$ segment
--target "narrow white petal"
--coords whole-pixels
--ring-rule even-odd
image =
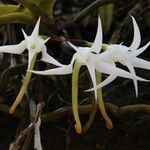
[[[133,24],[134,30],[134,34],[133,41],[129,48],[131,51],[135,51],[140,45],[141,41],[141,37],[138,25],[137,25],[136,21],[133,16],[131,16]]]
[[[113,74],[119,77],[127,78],[131,79],[135,79],[141,81],[148,81],[142,78],[132,74],[128,72],[113,66],[113,65],[107,63],[100,61],[102,62],[99,62],[96,66],[96,68],[99,72],[109,74]]]
[[[124,43],[122,42],[118,45],[122,45]]]
[[[28,51],[28,70],[30,70],[30,68],[32,60],[36,53],[34,52]]]
[[[136,56],[140,55],[142,53],[147,49],[150,44],[150,42],[147,43],[147,44],[135,51],[134,50],[134,54],[132,55]]]
[[[111,74],[114,72],[113,67],[114,69],[114,64],[110,64],[103,61],[97,61],[99,60],[95,61],[95,66],[96,70],[102,73]]]
[[[136,75],[134,68],[132,64],[128,62],[125,62],[125,63],[131,74]],[[135,79],[133,79],[133,81],[135,89],[136,97],[138,97],[138,89],[137,80]]]
[[[112,74],[108,77],[94,88],[92,88],[88,90],[86,90],[87,92],[90,91],[96,90],[105,86],[110,83],[118,77]]]
[[[38,36],[39,32],[40,19],[40,16],[35,26],[31,35],[31,36],[36,37]]]
[[[50,38],[51,37],[47,38],[48,39],[44,40],[44,45]]]
[[[78,47],[77,47],[68,41],[68,43],[77,53],[78,51]]]
[[[136,58],[132,60],[132,63],[134,67],[139,68],[150,70],[150,62],[142,59],[140,58]]]
[[[26,43],[24,39],[23,41],[16,45],[15,45],[1,46],[0,48],[0,52],[6,53],[17,54],[21,54],[26,48]]]
[[[93,64],[88,63],[86,64],[88,69],[88,70],[91,77],[91,79],[93,84],[94,90],[95,88],[94,92],[95,96],[95,100],[97,101],[97,90],[95,89],[96,85],[96,79],[95,68]]]
[[[34,129],[35,130],[34,137],[34,148],[37,150],[42,150],[41,140],[40,133],[40,132],[41,118],[39,118],[37,122],[36,124],[35,122]]]
[[[22,28],[22,32],[25,39],[27,39],[28,36],[27,35],[23,29]]]
[[[147,80],[132,74],[128,72],[118,68],[117,67],[115,71],[118,77],[120,77],[132,79],[135,79],[141,81],[145,81],[146,83]]]
[[[96,36],[93,44],[91,48],[91,51],[98,53],[97,54],[101,51],[102,43],[102,29],[101,20],[99,16],[98,19],[98,26]]]
[[[68,65],[56,68],[43,71],[36,71],[28,70],[36,74],[47,75],[62,75],[71,74],[73,69],[72,70],[73,65],[71,64]]]
[[[55,65],[58,66],[64,66],[64,65],[60,63],[46,52],[46,46],[45,48],[42,52],[42,56],[41,60]]]
[[[78,56],[77,56],[76,52],[73,56],[70,64],[72,64],[73,65]]]

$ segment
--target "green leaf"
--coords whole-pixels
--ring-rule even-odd
[[[37,17],[41,16],[43,18],[43,22],[48,25],[52,24],[53,20],[53,8],[56,1],[57,0],[18,0],[18,2],[20,2],[23,6],[28,8],[33,14],[33,15]]]
[[[11,5],[0,5],[0,16],[12,13],[15,12],[19,12],[17,11],[21,9],[20,8],[19,6]]]
[[[30,15],[28,15],[24,13],[10,13],[12,14],[8,14],[0,16],[0,24],[13,23],[17,23],[28,24],[33,25],[36,21],[34,17]]]
[[[35,25],[36,22],[39,16],[41,16],[41,15],[37,15],[37,17],[34,15],[33,14],[29,9],[21,5],[0,5],[0,24],[15,23],[27,24],[32,26]],[[49,23],[50,23],[52,22],[48,19],[43,17],[42,15],[42,19],[40,30],[44,32],[48,32],[49,30]],[[45,23],[44,20],[44,18],[45,19]]]
[[[36,22],[35,18],[33,17],[31,12],[27,9],[24,8],[19,5],[0,5],[0,24],[13,23],[17,23],[30,24],[34,24],[34,22]]]
[[[0,16],[4,15],[18,12],[22,12],[26,14],[31,14],[29,10],[24,8],[19,5],[0,5]]]
[[[53,19],[53,9],[56,2],[56,0],[40,0],[39,6],[47,15],[48,16],[52,19]]]
[[[114,4],[110,4],[102,6],[99,8],[99,14],[101,18],[102,22],[103,30],[104,30],[104,34],[106,34],[109,30],[112,22],[113,12]]]

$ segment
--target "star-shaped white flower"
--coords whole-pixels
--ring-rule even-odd
[[[49,39],[49,38],[45,40],[44,40],[39,36],[39,32],[40,18],[39,18],[37,22],[31,35],[29,36],[28,37],[22,28],[22,30],[25,40],[24,40],[18,44],[16,45],[1,46],[0,48],[0,52],[16,54],[21,54],[26,48],[28,51],[28,69],[30,69],[31,63],[31,62],[33,58],[37,53],[42,52],[42,59],[43,61],[47,61],[53,64],[58,66],[62,66],[62,64],[61,64],[56,60],[49,55],[48,55],[46,51],[47,51],[45,44]]]
[[[112,64],[102,60],[105,59],[104,55],[99,54],[101,50],[102,44],[102,34],[101,21],[99,17],[98,20],[98,27],[96,37],[93,44],[91,48],[89,47],[77,47],[69,42],[68,43],[76,52],[73,57],[70,64],[68,65],[57,68],[52,69],[43,71],[31,71],[34,73],[45,75],[56,75],[71,74],[73,71],[73,65],[75,61],[81,65],[82,66],[87,66],[89,72],[92,80],[95,94],[95,98],[97,101],[96,83],[95,70],[99,71],[100,73],[104,73],[108,74],[122,77],[127,78],[135,79],[140,80],[144,80],[128,72],[118,68],[112,63]],[[101,56],[102,57],[97,57],[97,56]],[[109,83],[108,81],[107,85]]]
[[[133,16],[131,16],[133,22],[134,32],[133,42],[132,42],[131,46],[128,47],[121,44],[119,45],[115,44],[109,45],[107,51],[103,54],[107,59],[103,60],[106,62],[113,63],[118,62],[126,66],[128,66],[127,67],[132,75],[135,75],[135,72],[134,67],[148,69],[150,69],[150,62],[147,61],[137,57],[138,56],[147,49],[147,48],[150,44],[150,42],[149,42],[144,46],[141,48],[139,48],[141,41],[141,37],[139,29],[137,24]],[[99,84],[96,88],[97,89],[102,87],[114,80],[117,76],[115,74],[111,74],[107,79],[102,82],[104,83]],[[138,92],[137,79],[133,79],[135,90],[136,96],[138,96]],[[93,88],[88,91],[94,90],[96,89],[94,88]]]

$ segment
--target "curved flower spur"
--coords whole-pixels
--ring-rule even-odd
[[[69,74],[73,73],[72,78],[72,102],[73,112],[76,123],[76,131],[81,134],[82,130],[81,123],[79,118],[78,109],[78,81],[79,71],[81,66],[87,66],[88,69],[91,77],[94,88],[95,98],[96,102],[98,98],[98,101],[100,110],[103,116],[106,121],[106,124],[108,128],[112,128],[112,123],[105,110],[104,103],[103,103],[101,91],[97,91],[96,88],[96,72],[94,71],[98,71],[99,73],[114,74],[121,77],[133,79],[142,80],[141,78],[134,75],[128,72],[118,68],[113,64],[111,64],[96,56],[102,55],[98,53],[100,53],[102,45],[102,36],[101,21],[99,17],[98,20],[98,27],[96,37],[94,41],[94,43],[91,48],[87,47],[77,47],[69,42],[68,43],[76,52],[73,56],[73,57],[70,64],[68,65],[56,68],[43,71],[31,71],[34,73],[45,75],[58,75]]]
[[[72,44],[69,41],[68,43],[76,52],[73,57],[70,64],[65,66],[44,71],[31,71],[34,73],[45,75],[58,75],[69,74],[73,73],[72,78],[72,104],[73,112],[76,124],[75,127],[78,134],[79,132],[79,135],[82,131],[81,123],[79,118],[78,109],[78,79],[80,67],[84,65],[88,68],[93,84],[94,88],[96,85],[96,77],[95,70],[96,70],[95,66],[92,61],[94,55],[96,55],[92,53],[96,53],[96,54],[100,52],[102,44],[102,36],[101,21],[99,17],[98,20],[98,27],[96,37],[93,45],[91,48],[87,47],[77,47]],[[108,116],[107,116],[102,99],[101,98],[101,97],[99,98],[101,102],[100,108],[103,116],[107,122],[107,125],[110,127],[108,128],[112,128],[112,123]],[[95,92],[94,90],[96,102],[97,100],[97,91],[95,89]]]
[[[134,35],[132,44],[128,47],[121,44],[120,45],[114,44],[108,45],[107,48],[107,53],[106,51],[104,55],[108,58],[107,59],[103,59],[105,62],[109,60],[109,64],[110,63],[115,65],[116,62],[118,62],[125,66],[127,66],[128,69],[132,75],[136,75],[134,68],[134,67],[146,69],[150,70],[150,62],[147,61],[137,57],[138,56],[147,49],[147,48],[150,44],[150,42],[149,42],[144,46],[143,47],[138,49],[138,48],[140,45],[141,41],[141,37],[140,33],[139,28],[133,16],[131,16],[133,24],[134,30]],[[115,74],[111,74],[108,78],[94,88],[86,91],[91,91],[96,89],[101,88],[111,82],[117,77]],[[137,79],[133,79],[135,89],[136,97],[138,96],[138,90]],[[143,80],[140,81],[148,81],[143,79]],[[100,57],[102,56],[97,56]]]
[[[16,45],[1,46],[0,48],[0,52],[15,54],[21,54],[26,48],[28,51],[28,70],[32,70],[34,66],[36,59],[37,53],[43,52],[42,53],[42,59],[43,61],[47,61],[47,60],[51,63],[58,66],[62,66],[62,64],[61,64],[56,60],[49,55],[48,55],[46,51],[47,51],[45,44],[49,39],[44,40],[39,36],[39,32],[40,18],[39,18],[37,22],[31,35],[29,36],[28,37],[22,28],[22,30],[25,40]],[[25,78],[25,79],[18,95],[15,101],[10,110],[10,113],[13,113],[15,109],[20,102],[27,88],[30,81],[30,80],[32,73],[27,71]]]

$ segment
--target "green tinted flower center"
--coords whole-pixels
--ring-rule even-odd
[[[31,47],[32,49],[36,49],[36,47],[35,43],[32,43]]]

